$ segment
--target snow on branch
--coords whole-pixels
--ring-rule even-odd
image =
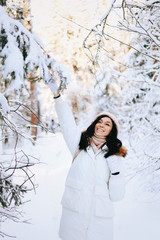
[[[101,18],[99,22],[91,29],[89,33],[86,37],[83,42],[83,47],[89,51],[90,57],[88,54],[87,56],[89,57],[93,64],[94,64],[98,61],[100,49],[101,49],[101,45],[103,45],[103,37],[107,20],[108,17],[113,8],[114,4],[115,4],[116,0],[112,0],[112,3],[111,1],[110,5],[105,13]],[[95,52],[97,53],[93,54],[91,48],[93,46],[95,45],[97,46]],[[90,40],[93,37],[96,39],[90,42]]]
[[[1,106],[0,113],[1,111],[5,114],[9,113],[10,109],[10,108],[7,101],[5,97],[0,93],[0,108]]]
[[[83,46],[87,51],[87,55],[93,63],[101,61],[100,57],[100,53],[103,54],[103,50],[105,45],[109,39],[113,39],[118,42],[125,46],[129,45],[129,48],[133,49],[138,52],[138,54],[146,56],[146,58],[150,58],[153,59],[153,64],[160,61],[160,55],[159,51],[160,45],[160,33],[159,26],[160,18],[159,11],[160,5],[160,1],[142,1],[141,3],[137,3],[137,1],[132,1],[122,0],[120,4],[117,0],[112,0],[107,7],[106,13],[102,17],[95,27],[92,28],[89,33],[84,40]],[[119,35],[118,31],[127,31],[129,37],[129,33],[137,34],[137,40],[139,38],[139,44],[138,48],[134,43],[127,43],[127,38],[122,40],[122,38],[118,36]],[[108,20],[110,16],[113,18],[112,13],[117,15],[116,21],[114,23],[112,27]],[[111,28],[117,30],[117,35],[111,34],[110,31]],[[142,38],[147,40],[150,43],[143,46]]]
[[[101,17],[100,22],[100,24],[105,20],[106,23],[107,18],[109,15],[112,9],[113,8],[116,1],[117,0],[112,0],[111,4],[110,5],[105,14]]]

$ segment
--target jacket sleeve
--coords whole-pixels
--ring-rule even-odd
[[[71,110],[68,105],[62,98],[63,97],[58,97],[60,98],[55,99],[55,107],[60,125],[63,136],[68,147],[73,157],[75,157],[74,156],[78,150],[79,140],[80,142],[81,133],[79,129],[76,124],[75,120],[71,111]]]
[[[111,177],[110,175],[108,186],[109,184],[109,194],[111,201],[118,201],[122,200],[125,194],[125,178],[123,174],[122,173],[122,166],[121,157],[114,155],[113,155],[107,158],[108,165],[111,173]],[[112,173],[116,173],[114,172],[118,172],[120,173],[116,175],[112,175]]]

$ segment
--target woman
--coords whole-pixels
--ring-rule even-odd
[[[126,156],[126,149],[122,145],[121,141],[117,139],[118,127],[118,123],[115,117],[110,113],[99,114],[89,127],[82,134],[76,125],[76,124],[72,114],[66,102],[64,102],[59,94],[54,94],[55,106],[62,132],[67,145],[73,157],[73,162],[70,168],[66,181],[64,194],[62,200],[62,215],[60,225],[59,235],[62,240],[113,240],[113,205],[112,201],[117,201],[123,198],[125,189],[124,178],[121,174],[120,156]]]

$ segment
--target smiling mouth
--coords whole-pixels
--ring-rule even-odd
[[[104,131],[103,129],[97,129],[97,131],[101,132],[105,132]]]

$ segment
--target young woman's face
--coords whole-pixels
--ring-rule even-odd
[[[108,136],[111,131],[112,127],[113,123],[112,125],[112,120],[108,117],[104,117],[102,118],[101,118],[97,124],[96,123],[94,131],[97,136],[103,137]]]

